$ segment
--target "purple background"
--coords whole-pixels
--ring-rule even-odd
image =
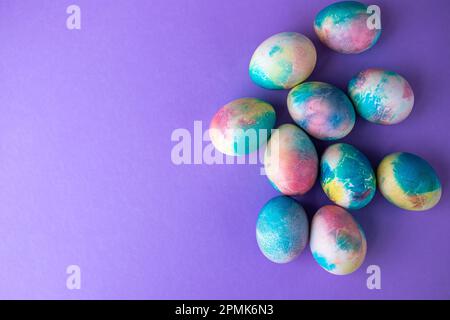
[[[333,1],[269,0],[205,0],[27,1],[1,0],[0,10],[0,298],[172,298],[302,299],[329,298],[349,299],[364,298],[450,298],[449,201],[447,194],[448,181],[450,100],[449,96],[450,48],[448,24],[450,20],[450,2],[445,0],[395,1],[376,0],[382,11],[383,35],[372,49],[360,55],[344,55],[332,52],[318,42],[312,28],[315,13]],[[342,277],[332,275],[319,268],[308,249],[294,262],[284,265],[272,264],[260,253],[255,240],[255,223],[259,209],[277,193],[259,173],[260,165],[193,165],[175,166],[171,161],[171,132],[178,127],[193,130],[193,120],[203,120],[205,129],[218,107],[242,95],[263,98],[277,107],[278,124],[290,122],[285,103],[287,91],[268,91],[253,85],[248,76],[248,62],[256,46],[268,36],[281,31],[300,31],[313,39],[318,51],[318,64],[310,79],[329,82],[344,88],[354,74],[367,67],[383,67],[402,73],[411,84],[416,96],[415,109],[407,121],[392,127],[374,125],[358,118],[354,131],[342,141],[352,143],[366,153],[375,167],[385,154],[397,151],[409,151],[421,155],[434,166],[441,178],[444,190],[442,201],[432,210],[422,213],[405,212],[391,205],[378,193],[370,205],[354,214],[368,236],[368,253],[364,264],[356,273]],[[322,205],[330,203],[317,183],[312,191],[299,199],[311,216]],[[82,31],[66,30],[66,6],[77,3],[82,8]],[[71,291],[66,288],[66,266],[76,264],[82,268],[82,289]],[[382,290],[367,290],[365,269],[372,264],[380,265],[382,272]],[[321,152],[327,144],[315,141]]]

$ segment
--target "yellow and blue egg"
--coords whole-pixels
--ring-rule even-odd
[[[414,211],[422,211],[427,210],[435,206],[439,201],[441,197],[442,189],[440,181],[435,171],[429,163],[420,157],[411,153],[399,152],[388,155],[384,158],[379,165],[377,173],[379,188],[384,197],[393,204],[403,209]]]
[[[268,89],[289,89],[306,80],[315,68],[317,57],[316,50],[310,39],[300,33],[292,32],[283,32],[270,37],[258,46],[251,59],[249,67],[249,74],[253,82],[262,87]]]

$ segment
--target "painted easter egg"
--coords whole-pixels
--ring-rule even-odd
[[[289,113],[297,124],[313,137],[323,140],[334,140],[342,138],[349,134],[353,128],[355,123],[355,112],[351,101],[343,91],[333,85],[321,82],[306,82],[295,87],[289,93],[287,101]]]
[[[361,227],[346,210],[340,207],[331,205],[320,208],[313,217],[311,227],[310,248],[314,258],[319,265],[327,271],[333,274],[340,275],[347,275],[357,270],[361,265],[365,259],[367,247],[365,235]]]
[[[237,156],[251,153],[266,143],[275,124],[276,116],[274,108],[269,104],[261,100],[253,98],[242,98],[233,101],[222,107],[214,116],[211,122],[209,132],[211,140],[214,146],[221,152],[228,155]]]
[[[326,7],[317,14],[314,23],[314,28],[317,35],[322,42],[331,49],[341,53],[350,54],[360,53],[372,47],[378,40],[381,34],[381,20],[379,25],[375,19],[380,19],[380,15],[376,16],[370,9],[368,13],[368,6],[362,3],[355,1],[342,1],[330,5]]]
[[[414,211],[423,211],[434,207],[440,200],[442,191],[440,181],[435,171],[428,162],[416,155],[410,153],[401,152],[388,155],[381,162],[377,171],[378,184],[381,192],[386,199],[395,205],[403,209]]]
[[[371,122],[388,125],[399,123],[409,116],[412,110],[414,103],[414,96],[413,91],[409,83],[400,75],[394,72],[380,69],[368,69],[357,74],[349,83],[348,88],[349,95],[352,100],[359,115],[365,119]]]
[[[258,245],[263,254],[270,260],[276,263],[286,263],[295,259],[304,249],[308,241],[309,231],[308,219],[304,210],[300,204],[292,198],[284,196],[280,196],[270,200],[262,209],[259,214],[256,227],[256,236]]]
[[[340,143],[329,146],[325,151],[322,157],[320,165],[320,181],[323,189],[330,200],[343,207],[349,209],[359,209],[365,206],[371,201],[375,194],[376,190],[376,181],[375,174],[369,161],[364,154],[354,147],[348,144]]]
[[[284,124],[277,129],[272,135],[267,145],[264,158],[265,172],[269,180],[277,190],[286,195],[301,195],[310,190],[316,181],[318,170],[318,156],[314,145],[306,133],[295,125],[289,124]]]
[[[267,89],[289,89],[302,82],[307,79],[312,72],[315,66],[317,57],[315,48],[312,42],[305,36],[301,34],[293,32],[284,32],[272,36],[259,45],[252,57],[249,67],[249,73],[252,80],[258,85]]]

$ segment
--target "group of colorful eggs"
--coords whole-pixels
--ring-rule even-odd
[[[414,102],[414,94],[408,82],[395,72],[378,69],[368,69],[357,74],[348,84],[348,95],[333,85],[320,82],[304,82],[312,72],[316,63],[316,51],[312,42],[305,36],[293,31],[274,35],[263,42],[256,50],[250,62],[249,73],[252,80],[260,86],[269,89],[291,89],[287,101],[288,111],[297,125],[284,124],[272,133],[270,140],[259,134],[257,139],[248,139],[248,131],[272,131],[276,118],[275,111],[271,105],[259,99],[243,98],[230,102],[218,111],[211,122],[210,133],[213,144],[220,151],[228,155],[238,156],[250,153],[267,144],[264,158],[265,172],[272,185],[284,195],[270,200],[262,209],[257,220],[256,235],[258,244],[265,257],[276,263],[288,263],[302,253],[309,239],[312,255],[319,265],[331,273],[340,275],[352,273],[363,263],[366,252],[366,240],[363,230],[348,211],[364,207],[373,199],[377,186],[385,198],[398,207],[408,210],[418,211],[430,209],[437,204],[441,196],[441,184],[433,168],[419,156],[403,152],[390,154],[380,162],[376,175],[366,156],[352,145],[341,143],[333,144],[327,148],[319,161],[315,147],[309,136],[323,140],[336,140],[344,137],[350,133],[355,123],[355,110],[363,118],[371,122],[387,125],[399,123],[411,113]],[[352,0],[333,4],[320,11],[315,19],[314,28],[321,41],[330,48],[341,53],[357,53],[367,50],[376,43],[381,33],[381,29],[370,29],[367,25],[368,14],[366,5]],[[319,209],[313,218],[310,231],[307,217],[301,205],[290,196],[303,195],[313,187],[319,172],[321,185],[328,198],[337,205],[328,205]]]

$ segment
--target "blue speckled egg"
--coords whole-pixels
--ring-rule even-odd
[[[271,261],[277,263],[287,263],[295,259],[304,249],[307,243],[309,232],[309,228],[307,216],[303,208],[298,202],[291,198],[286,196],[280,196],[270,200],[262,209],[259,214],[256,227],[256,236],[259,247],[263,254]]]
[[[371,201],[375,194],[376,190],[376,181],[375,174],[369,161],[364,154],[354,147],[348,144],[342,143],[329,146],[325,151],[322,157],[320,167],[320,181],[323,189],[331,201],[343,207],[349,209],[359,209],[365,206]]]

